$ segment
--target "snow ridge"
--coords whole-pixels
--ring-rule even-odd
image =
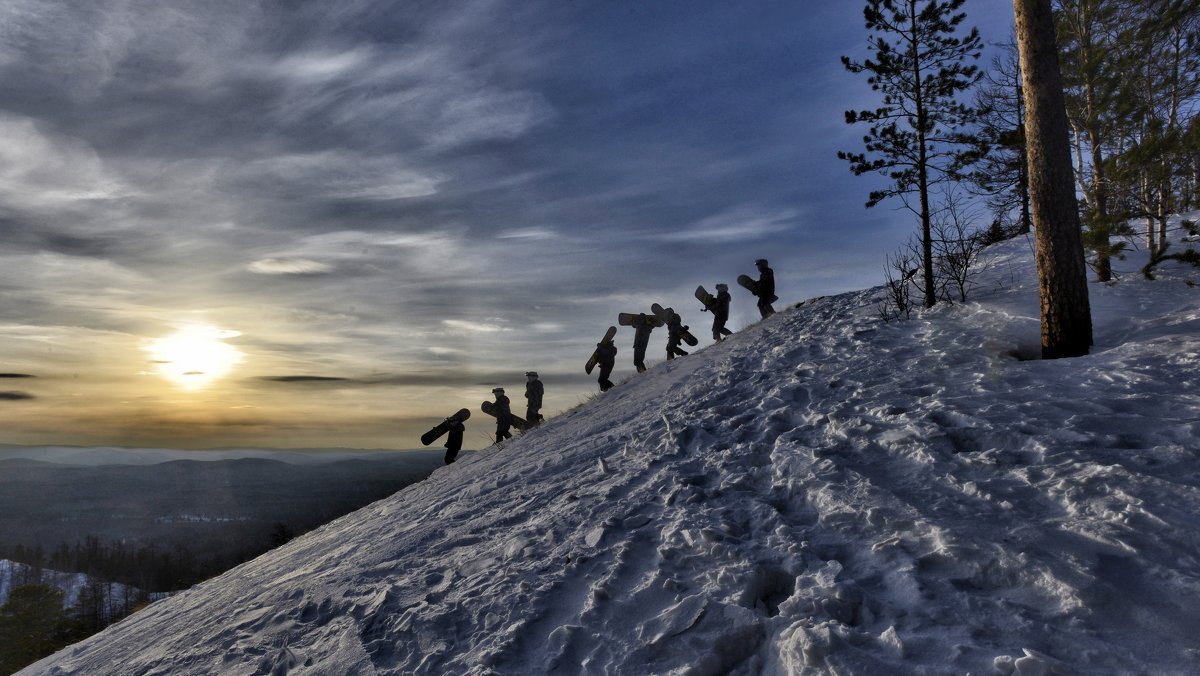
[[[1132,278],[1091,289],[1098,343],[1089,357],[1051,362],[1020,360],[1038,345],[1036,285],[1027,243],[1020,239],[989,250],[990,270],[973,303],[938,307],[910,321],[884,324],[876,318],[877,289],[806,302],[686,358],[666,362],[509,443],[469,455],[425,480],[187,592],[155,604],[104,632],[30,667],[25,674],[369,674],[686,673],[690,674],[925,673],[1188,673],[1199,658],[1194,637],[1200,625],[1200,542],[1194,523],[1200,508],[1200,375],[1200,299],[1193,270],[1167,267],[1155,282]]]

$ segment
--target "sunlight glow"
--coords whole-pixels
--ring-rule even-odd
[[[220,329],[210,325],[193,324],[181,327],[173,334],[149,341],[142,349],[149,353],[159,375],[189,391],[203,389],[229,373],[243,358],[243,353],[235,347],[223,342],[227,339],[239,336],[239,332]]]

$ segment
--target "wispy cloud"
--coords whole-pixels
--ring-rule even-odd
[[[408,166],[394,156],[370,156],[360,153],[341,151],[318,152],[270,157],[249,162],[232,176],[231,180],[259,191],[267,191],[352,200],[399,200],[434,195],[442,177],[427,174]]]
[[[728,242],[746,242],[785,232],[797,226],[798,211],[794,209],[781,209],[771,210],[756,206],[743,205],[699,220],[685,226],[677,231],[656,235],[659,240],[677,242],[684,241],[717,243]]]
[[[51,132],[32,118],[0,113],[0,194],[6,203],[29,209],[63,209],[83,201],[115,199],[128,193],[116,175],[108,170],[94,149],[79,139]]]
[[[350,381],[350,378],[324,376],[304,375],[287,375],[283,376],[263,376],[261,380],[284,383],[317,383],[340,382]]]
[[[333,268],[329,265],[321,262],[303,258],[267,258],[252,262],[246,267],[253,273],[267,275],[315,275],[330,272]]]
[[[446,327],[456,332],[479,333],[487,334],[511,331],[513,329],[494,323],[476,322],[465,320],[446,319],[442,320],[442,324]]]
[[[532,227],[533,228],[523,228],[503,231],[496,235],[496,239],[534,240],[541,241],[552,240],[560,237],[553,229]]]

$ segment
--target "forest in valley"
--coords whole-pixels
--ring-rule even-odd
[[[253,458],[215,461],[178,460],[148,465],[69,466],[22,459],[0,460],[0,609],[0,673],[7,673],[102,629],[155,600],[205,581],[313,529],[424,478],[442,461],[440,452],[414,452],[377,459],[354,459],[305,465]]]

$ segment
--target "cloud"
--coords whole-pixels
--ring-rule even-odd
[[[128,193],[115,175],[109,172],[94,149],[81,140],[48,131],[44,125],[31,118],[0,113],[0,194],[7,204],[27,209],[62,209],[83,201],[114,199]]]
[[[795,209],[768,210],[755,206],[741,206],[701,219],[674,232],[657,235],[658,240],[676,242],[743,242],[785,232],[795,227],[798,213]]]
[[[439,357],[453,356],[466,354],[465,350],[440,346],[432,346],[427,348],[428,352]]]
[[[341,377],[318,376],[308,375],[287,375],[283,376],[264,376],[259,379],[266,381],[286,383],[306,383],[313,382],[317,383],[336,382],[350,382],[352,379]]]
[[[549,228],[523,228],[504,231],[496,235],[497,239],[535,240],[540,241],[552,240],[560,237],[555,231]]]
[[[271,192],[282,195],[302,196],[307,199],[318,197],[352,200],[398,200],[429,196],[437,193],[442,177],[428,174],[408,166],[397,157],[388,155],[376,156],[345,150],[283,155],[250,161],[234,173],[230,181],[250,188],[258,193]]]
[[[247,267],[253,273],[267,275],[315,275],[329,272],[333,269],[330,265],[309,259],[301,258],[267,258],[251,262]]]
[[[455,146],[477,141],[494,140],[513,140],[525,135],[535,127],[554,118],[554,111],[540,94],[522,91],[505,91],[490,88],[457,93],[441,103],[433,137],[436,145]]]
[[[294,80],[307,85],[323,85],[332,80],[353,76],[369,66],[373,58],[373,50],[368,47],[359,46],[351,49],[339,51],[325,49],[289,54],[280,59],[265,66],[264,71],[277,77]]]
[[[25,392],[15,391],[0,391],[0,401],[15,401],[32,400],[36,398],[35,396]]]
[[[512,329],[496,324],[484,323],[461,320],[446,319],[441,321],[443,325],[455,331],[473,333],[495,333],[512,331]]]
[[[311,387],[325,386],[342,388],[351,387],[371,388],[378,387],[441,387],[454,388],[489,387],[505,383],[512,384],[525,382],[524,374],[528,369],[514,369],[510,371],[478,371],[469,369],[441,368],[394,374],[375,374],[363,377],[341,377],[297,375],[255,377],[252,381],[270,384],[300,384]],[[580,380],[576,372],[552,372],[539,369],[540,379],[548,384],[577,385]]]

